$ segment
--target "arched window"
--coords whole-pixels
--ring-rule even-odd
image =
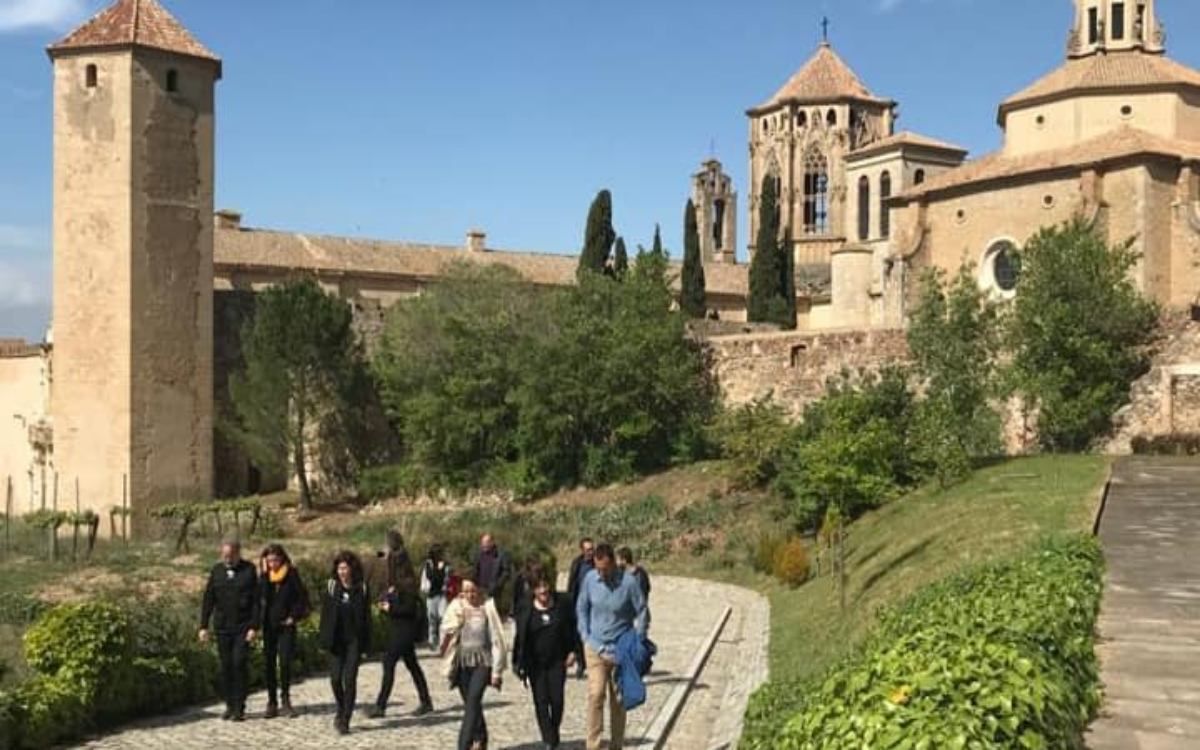
[[[796,118],[796,123],[799,128],[803,128],[807,126],[807,114],[803,111],[798,111]]]
[[[98,70],[96,64],[90,64],[86,66],[85,73],[85,84],[87,88],[94,88],[97,86],[98,78]]]
[[[829,229],[828,218],[828,194],[829,190],[828,163],[825,157],[820,151],[813,149],[806,156],[804,166],[804,225],[803,230],[805,234],[827,234]]]
[[[762,130],[764,134],[768,133],[769,129],[769,121],[765,118],[762,122]]]
[[[891,196],[891,191],[892,187],[891,182],[890,172],[884,171],[880,178],[880,186],[879,190],[880,196],[879,221],[880,229],[880,236],[886,240],[890,235],[890,217],[887,205],[887,201]]]
[[[826,118],[827,125],[831,127],[836,126],[838,119],[837,115],[836,110],[831,108],[828,111]]]
[[[914,173],[914,185],[920,185],[925,181],[926,177],[926,173],[924,169],[917,169]]]
[[[858,240],[865,241],[869,238],[870,232],[870,185],[868,177],[864,175],[860,179],[858,183]]]
[[[173,93],[178,91],[178,72],[174,69],[167,70],[166,79],[166,91]]]
[[[1123,40],[1125,36],[1126,23],[1125,2],[1114,2],[1111,7],[1110,22],[1111,31],[1113,40]]]

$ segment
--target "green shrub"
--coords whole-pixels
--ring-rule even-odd
[[[733,488],[748,489],[765,486],[773,480],[779,471],[779,465],[792,435],[793,427],[789,424],[786,414],[778,404],[768,397],[741,406],[724,410],[718,417],[711,429],[712,438],[719,447],[722,458],[726,459],[728,475]]]
[[[751,748],[784,748],[788,750],[833,750],[869,747],[965,747],[1082,748],[1082,732],[1099,705],[1099,681],[1094,649],[1094,629],[1102,585],[1102,563],[1098,543],[1088,536],[1047,542],[1013,561],[981,567],[927,588],[883,617],[860,654],[845,660],[794,705],[799,711],[789,717],[769,709],[791,710],[773,689],[754,702]]]
[[[775,554],[772,567],[772,572],[775,577],[787,585],[794,588],[799,586],[808,580],[810,568],[808,553],[802,540],[798,537],[792,537],[778,547]]]
[[[1131,442],[1132,452],[1136,455],[1193,456],[1200,455],[1200,434],[1192,433],[1176,433],[1172,434],[1148,436],[1144,435],[1135,436]]]
[[[12,747],[33,749],[50,747],[62,741],[76,736],[91,725],[86,703],[81,699],[79,687],[64,676],[36,675],[13,691],[11,713],[13,720],[10,733],[13,737]]]
[[[0,593],[0,624],[22,626],[29,625],[48,609],[47,605],[37,598],[18,592],[9,591]]]
[[[391,464],[364,470],[358,479],[358,496],[364,501],[371,502],[405,496],[417,495],[437,485],[436,479],[420,466],[412,464]]]

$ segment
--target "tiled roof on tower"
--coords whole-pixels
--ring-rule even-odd
[[[144,47],[209,60],[220,64],[220,58],[202,44],[156,0],[119,0],[99,13],[62,39],[48,48],[49,54],[93,48]]]
[[[887,100],[875,96],[854,72],[832,48],[828,42],[822,42],[817,51],[776,93],[772,98],[752,111],[767,110],[788,102],[803,103],[821,103],[848,100],[846,99],[887,103]]]

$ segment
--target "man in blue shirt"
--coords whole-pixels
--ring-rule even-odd
[[[600,750],[604,724],[604,703],[607,695],[611,716],[611,735],[610,750],[623,750],[626,717],[624,708],[614,680],[616,670],[615,647],[620,637],[632,628],[644,635],[646,627],[646,603],[637,579],[617,567],[612,546],[608,544],[596,545],[594,556],[594,569],[584,577],[576,607],[578,629],[584,647],[587,664],[588,690],[587,750]]]

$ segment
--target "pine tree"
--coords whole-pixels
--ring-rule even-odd
[[[685,314],[693,318],[703,318],[706,312],[705,285],[704,269],[701,254],[696,211],[693,201],[689,199],[686,204],[684,222],[684,253],[681,286],[680,305]]]
[[[751,262],[749,277],[748,321],[753,322],[774,322],[782,315],[779,309],[782,303],[782,282],[783,274],[779,249],[779,217],[777,211],[778,200],[774,178],[768,174],[763,181],[760,196],[758,229],[755,252]]]
[[[584,245],[581,254],[578,269],[579,275],[589,271],[601,274],[605,272],[616,235],[612,223],[612,204],[611,195],[608,190],[601,190],[591,204],[587,220]]]
[[[623,237],[617,236],[614,254],[614,261],[613,266],[615,274],[618,278],[623,278],[628,271],[629,265],[628,256],[625,243]]]

